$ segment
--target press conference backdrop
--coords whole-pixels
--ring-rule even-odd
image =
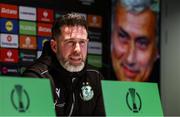
[[[100,69],[102,68],[102,53],[103,49],[102,46],[103,34],[104,30],[103,23],[104,16],[101,12],[101,6],[99,9],[99,3],[93,2],[85,2],[78,0],[75,2],[56,1],[52,1],[48,0],[44,1],[39,0],[35,1],[28,1],[24,2],[16,0],[2,2],[1,0],[0,5],[0,74],[5,75],[14,75],[18,76],[23,72],[26,67],[30,65],[41,55],[44,42],[45,42],[51,39],[51,28],[54,21],[57,18],[61,15],[67,12],[76,12],[84,16],[88,22],[89,30],[89,34],[90,40],[88,50],[88,63],[97,67]],[[94,7],[94,11],[89,8]],[[104,35],[105,38],[105,32]]]

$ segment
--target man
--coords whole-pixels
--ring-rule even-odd
[[[111,52],[112,63],[116,77],[118,80],[129,81],[149,81],[149,77],[151,73],[155,61],[156,61],[158,54],[157,50],[156,29],[156,23],[157,21],[155,12],[151,10],[150,5],[151,1],[149,0],[118,0],[118,2],[116,3],[114,16],[112,29]]]
[[[84,17],[75,13],[66,14],[61,16],[55,23],[52,29],[52,39],[49,43],[45,43],[41,57],[35,62],[36,63],[25,70],[24,76],[47,78],[51,80],[53,89],[54,91],[55,105],[57,116],[62,115],[66,116],[85,115],[105,115],[102,95],[101,88],[100,80],[102,79],[102,75],[96,70],[90,68],[87,64],[87,54],[88,38],[87,25]]]

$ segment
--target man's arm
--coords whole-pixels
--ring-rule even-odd
[[[38,78],[39,76],[37,73],[33,72],[25,72],[21,75],[24,77],[31,77]]]
[[[38,74],[38,71],[30,68],[29,68],[28,68],[23,72],[22,76],[25,77],[29,77],[38,78],[42,78],[42,77],[39,72]]]

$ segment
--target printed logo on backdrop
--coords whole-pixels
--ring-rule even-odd
[[[8,31],[12,31],[13,29],[13,23],[11,21],[7,21],[5,24],[7,32]]]
[[[26,112],[29,108],[30,104],[30,100],[29,95],[25,89],[24,89],[22,85],[21,85],[18,84],[14,86],[14,89],[12,89],[11,94],[11,102],[13,106],[15,109],[16,110],[19,112]]]
[[[91,27],[98,28],[102,28],[102,17],[100,16],[92,15],[88,15],[88,26]]]
[[[56,11],[55,15],[55,19],[56,19],[63,15],[63,13],[57,13]]]
[[[102,30],[100,29],[96,29],[98,28],[94,29],[96,28],[91,29],[93,28],[89,29],[88,33],[91,41],[95,41],[102,42]]]
[[[7,52],[7,56],[10,60],[12,57],[12,52],[13,51],[9,50]]]
[[[19,33],[21,34],[32,35],[36,35],[36,23],[34,22],[23,21],[19,21],[20,26],[20,30]]]
[[[7,37],[7,41],[10,42],[12,41],[12,39],[11,35],[8,35]]]
[[[101,55],[93,54],[88,54],[88,64],[89,64],[98,68],[101,68],[102,66],[102,56]]]
[[[0,16],[2,17],[9,18],[13,18],[17,19],[18,17],[18,7],[16,5],[4,4],[0,4]]]
[[[20,48],[27,49],[36,49],[37,47],[36,37],[32,36],[20,36]]]
[[[20,74],[23,74],[27,67],[25,66],[21,66],[19,70]]]
[[[1,53],[0,54],[2,63],[3,62],[8,62],[17,63],[19,59],[18,54],[18,49],[11,49],[1,48]]]
[[[49,40],[45,38],[42,42],[42,48],[44,46],[45,42],[47,42]]]
[[[50,38],[46,37],[38,37],[37,41],[38,39],[38,50],[40,50],[40,52],[43,48],[45,42],[50,40],[52,38],[48,37]]]
[[[1,32],[6,33],[12,33],[17,34],[18,32],[19,27],[18,22],[18,21],[13,19],[1,18],[0,20],[0,24]]]
[[[1,68],[2,74],[4,75],[8,74],[9,76],[9,74],[16,75],[18,74],[18,68],[14,65],[15,66],[11,65],[8,65],[4,66],[4,64]]]
[[[141,110],[142,106],[142,103],[141,98],[139,94],[136,90],[137,89],[131,88],[130,87],[126,95],[126,103],[127,105],[131,112],[132,111],[133,113],[137,113]]]
[[[26,37],[25,40],[25,46],[28,47],[32,45],[31,42],[31,41],[30,37]]]
[[[44,36],[51,37],[51,32],[52,24],[42,23],[38,23],[38,35],[40,36]]]
[[[8,68],[6,67],[2,67],[1,69],[3,74],[7,74],[8,72]]]
[[[19,18],[25,20],[37,21],[36,20],[36,8],[31,7],[27,7],[21,6],[19,8]]]
[[[49,22],[53,22],[54,20],[54,11],[50,9],[37,8],[39,9],[37,9],[38,11],[38,21]]]
[[[20,50],[20,62],[23,63],[27,63],[28,64],[29,63],[33,63],[36,59],[36,51],[28,50]]]
[[[0,34],[1,42],[1,47],[8,48],[18,48],[18,35],[12,34]]]
[[[88,54],[95,54],[102,55],[102,43],[100,42],[94,42],[90,41],[88,45]]]
[[[48,12],[45,10],[43,13],[43,17],[46,18],[48,17]]]

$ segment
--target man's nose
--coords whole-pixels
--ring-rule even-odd
[[[74,51],[78,53],[80,52],[81,48],[80,49],[80,44],[77,42],[75,45]]]
[[[136,53],[135,46],[133,44],[129,49],[128,53],[127,54],[127,62],[128,64],[132,64],[133,65],[135,63],[136,59]]]

